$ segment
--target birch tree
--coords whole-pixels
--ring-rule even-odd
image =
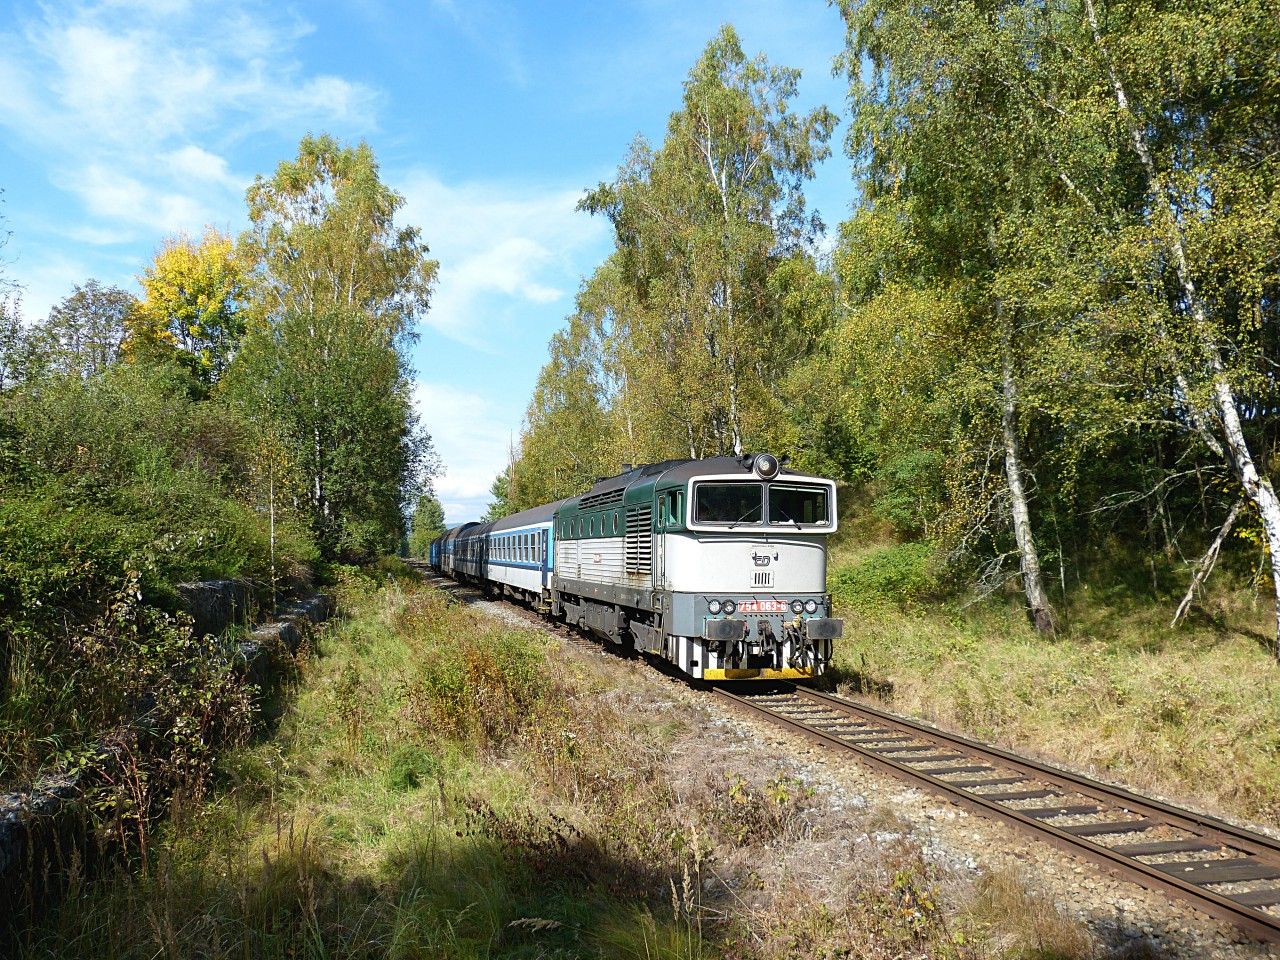
[[[408,366],[403,351],[412,336],[412,322],[427,306],[437,267],[417,229],[394,222],[404,198],[382,182],[374,155],[367,145],[342,146],[330,137],[305,137],[295,160],[281,163],[271,178],[259,177],[247,192],[252,229],[240,241],[252,269],[255,311],[232,372],[231,392],[248,408],[282,425],[308,475],[307,504],[315,531],[329,553],[363,553],[399,547],[405,516],[435,463],[429,436],[420,428],[411,402]]]
[[[733,28],[726,25],[709,44],[686,80],[682,108],[671,115],[665,140],[658,150],[638,139],[615,180],[588,193],[582,208],[608,217],[616,228],[616,267],[634,305],[626,346],[645,359],[627,365],[632,400],[644,396],[652,403],[675,402],[681,411],[667,432],[674,453],[693,457],[740,451],[759,440],[771,415],[778,410],[776,385],[785,371],[785,359],[772,349],[782,338],[779,291],[769,283],[783,261],[807,257],[821,222],[807,213],[802,187],[823,157],[836,119],[825,107],[801,114],[791,110],[799,76],[797,70],[770,65],[764,57],[747,58]]]
[[[901,298],[904,288],[884,285],[887,278],[917,289],[944,309],[926,311],[924,322],[945,318],[934,347],[947,353],[950,401],[942,405],[955,419],[946,427],[948,456],[953,466],[982,464],[967,511],[984,521],[991,515],[988,475],[1000,465],[1002,526],[1011,532],[1029,614],[1040,633],[1053,634],[1056,616],[1044,585],[1031,502],[1034,477],[1026,456],[1027,420],[1036,412],[1024,387],[1037,377],[1040,332],[1055,320],[1015,296],[1007,275],[1016,267],[1016,229],[1043,190],[1047,172],[1030,138],[1016,124],[1019,69],[1009,52],[1011,37],[996,16],[967,3],[928,5],[896,0],[850,0],[840,5],[850,32],[844,63],[850,77],[853,118],[848,144],[861,188],[860,216],[868,223],[849,227],[842,257],[851,286],[850,310],[856,313],[877,297]],[[893,377],[894,354],[879,357],[880,375]],[[887,245],[876,251],[860,244]]]
[[[1266,322],[1276,320],[1280,229],[1280,156],[1273,147],[1280,129],[1280,63],[1274,54],[1280,32],[1274,4],[1259,2],[1163,8],[1141,3],[1081,1],[1074,34],[1096,74],[1092,105],[1082,97],[1070,106],[1079,112],[1109,96],[1114,128],[1136,159],[1143,203],[1129,212],[1124,233],[1131,271],[1160,278],[1150,302],[1146,331],[1165,359],[1170,391],[1208,454],[1228,464],[1245,498],[1254,506],[1270,558],[1274,592],[1280,598],[1280,503],[1264,461],[1256,453],[1259,413],[1274,406],[1261,398],[1274,396],[1273,353]],[[1277,653],[1280,657],[1280,601],[1276,606]]]

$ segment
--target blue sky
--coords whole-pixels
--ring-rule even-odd
[[[611,248],[607,224],[573,210],[583,190],[611,176],[637,132],[659,142],[689,68],[722,22],[735,24],[748,51],[803,70],[798,105],[843,108],[845,84],[830,72],[844,34],[838,13],[821,0],[682,3],[669,1],[518,3],[495,0],[356,0],[288,5],[176,0],[62,0],[45,4],[0,3],[0,180],[10,241],[3,251],[4,271],[23,285],[26,316],[35,319],[89,276],[136,290],[136,277],[167,235],[212,224],[231,233],[244,229],[244,190],[256,173],[269,173],[307,131],[369,141],[381,163],[384,180],[407,197],[402,219],[419,227],[441,265],[440,282],[414,351],[418,405],[448,469],[436,484],[451,524],[478,516],[520,423],[549,339],[571,308],[576,288]],[[846,215],[854,188],[838,141],[808,194],[831,227]]]

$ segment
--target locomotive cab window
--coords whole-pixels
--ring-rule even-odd
[[[769,487],[769,524],[774,525],[813,525],[824,526],[829,524],[828,491],[824,488],[800,486],[787,486],[774,484]]]
[[[761,524],[763,520],[763,485],[752,483],[704,483],[696,485],[694,494],[695,520],[699,523],[728,524]]]

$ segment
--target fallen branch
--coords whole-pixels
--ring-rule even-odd
[[[1176,627],[1186,614],[1195,596],[1213,570],[1222,545],[1230,531],[1244,503],[1244,499],[1240,498],[1235,502],[1210,546],[1197,564],[1188,591],[1179,605],[1169,627]]]

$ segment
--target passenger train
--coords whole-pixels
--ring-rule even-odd
[[[704,680],[806,678],[818,676],[830,662],[833,641],[842,636],[842,620],[832,618],[830,596],[826,592],[826,538],[837,529],[835,483],[789,470],[777,457],[761,454],[667,461],[635,467],[597,482],[581,495],[484,523],[468,523],[449,530],[431,544],[429,562],[440,573],[531,604],[535,609],[617,643],[662,656],[692,677]]]

